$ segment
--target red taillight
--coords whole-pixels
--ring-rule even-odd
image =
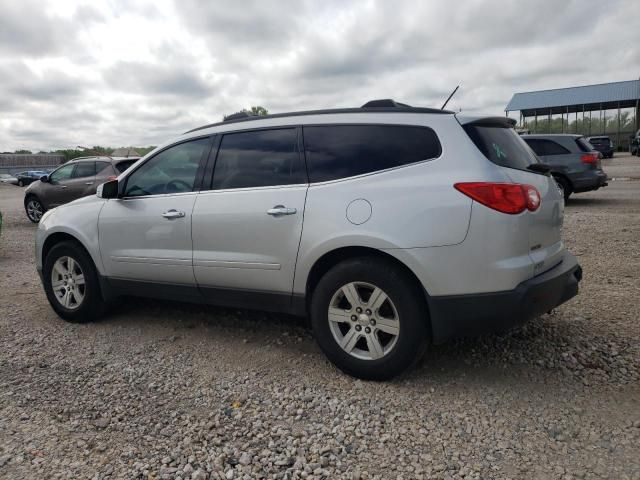
[[[488,207],[503,213],[512,214],[519,214],[525,210],[534,211],[538,209],[541,202],[540,195],[536,188],[530,185],[506,183],[476,182],[454,183],[456,189],[478,202]]]
[[[118,177],[114,175],[112,175],[107,177],[106,181],[110,181],[117,180]]]
[[[582,163],[589,164],[596,164],[598,163],[599,155],[598,153],[589,153],[581,155],[580,159]]]

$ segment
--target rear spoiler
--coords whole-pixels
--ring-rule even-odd
[[[465,126],[482,126],[491,127],[510,128],[514,128],[516,124],[516,120],[508,117],[503,117],[499,116],[497,117],[483,117],[475,118],[465,122],[464,119],[458,119],[463,121],[459,122]]]

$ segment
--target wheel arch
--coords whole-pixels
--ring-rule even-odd
[[[555,171],[551,173],[554,178],[560,178],[566,182],[569,186],[573,193],[574,187],[573,183],[570,179],[565,173]]]
[[[422,293],[425,308],[429,313],[429,308],[428,293],[414,272],[403,262],[394,256],[375,248],[360,246],[349,246],[345,247],[339,247],[325,253],[316,260],[310,270],[306,280],[305,297],[306,298],[307,310],[312,296],[313,291],[323,275],[340,262],[353,258],[364,257],[369,257],[382,259],[393,264],[403,271],[409,276]],[[429,333],[431,334],[432,327],[428,316],[426,320],[428,324]]]
[[[66,232],[55,232],[48,236],[45,240],[42,247],[42,257],[43,263],[46,258],[48,254],[54,246],[62,242],[67,241],[77,244],[81,248],[85,251],[89,257],[93,259],[93,257],[89,251],[83,243],[76,237]]]

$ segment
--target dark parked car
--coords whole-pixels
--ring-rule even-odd
[[[97,187],[101,184],[114,179],[137,161],[139,157],[84,157],[67,162],[49,174],[31,184],[25,191],[24,205],[27,216],[33,223],[38,223],[43,213],[47,210],[85,196],[95,194]]]
[[[640,130],[638,130],[635,134],[635,135],[630,136],[629,151],[629,153],[633,155],[640,156]]]
[[[48,174],[46,171],[36,170],[28,170],[30,171],[25,171],[18,173],[15,175],[18,181],[18,185],[22,187],[23,186],[29,185],[34,182],[38,180],[42,177]]]
[[[600,158],[601,153],[595,150],[585,137],[579,135],[561,134],[547,134],[545,135],[522,135],[522,137],[539,158],[540,162],[547,165],[551,168],[551,172],[567,200],[572,193],[579,193],[598,189],[607,185],[607,175],[602,169]]]
[[[611,139],[607,136],[595,136],[591,137],[587,137],[587,141],[592,145],[594,149],[602,153],[604,158],[612,158],[614,155],[614,145]]]

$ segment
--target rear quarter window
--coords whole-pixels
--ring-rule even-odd
[[[116,164],[115,167],[118,173],[122,173],[125,171],[134,164],[137,160],[129,160],[127,161],[123,161]]]
[[[476,146],[484,155],[489,160],[495,164],[505,167],[524,170],[530,165],[534,163],[538,163],[538,160],[533,152],[529,147],[513,128],[506,128],[502,126],[476,125],[471,124],[463,126],[466,132]]]
[[[594,150],[592,145],[587,141],[585,137],[580,137],[575,140],[578,147],[581,151],[586,152],[590,152]]]
[[[379,171],[435,158],[441,155],[441,146],[435,132],[428,127],[396,125],[322,125],[303,127],[305,148],[310,182],[320,182],[355,176]]]

